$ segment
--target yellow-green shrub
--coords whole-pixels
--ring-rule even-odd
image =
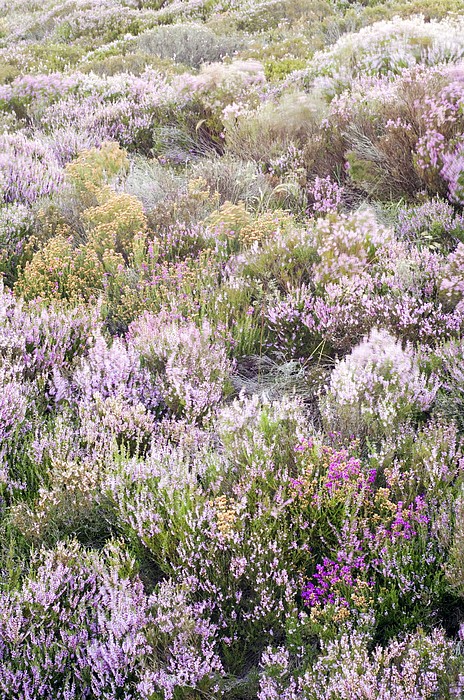
[[[264,63],[265,73],[266,78],[271,81],[277,81],[283,79],[290,73],[296,70],[303,69],[306,65],[307,61],[300,58],[289,57],[276,60],[269,60]]]
[[[100,76],[112,76],[121,73],[130,73],[134,75],[140,75],[149,67],[169,75],[179,74],[188,70],[184,66],[177,64],[172,59],[163,59],[140,52],[136,53],[112,55],[95,58],[82,63],[78,68],[84,73],[94,73]]]
[[[59,299],[64,299],[75,302],[86,301],[97,297],[103,287],[103,280],[104,268],[97,255],[83,246],[77,250],[73,247],[71,239],[59,234],[48,241],[43,248],[36,252],[21,272],[15,287],[15,292],[27,299],[41,298],[46,300]]]
[[[266,212],[256,217],[247,212],[243,203],[233,204],[226,201],[220,208],[206,219],[205,223],[214,234],[229,241],[229,248],[241,249],[256,243],[261,243],[270,238],[277,233],[288,229],[293,223],[293,217],[279,209],[274,212]]]
[[[129,163],[126,151],[120,147],[118,143],[109,141],[103,143],[100,148],[94,148],[83,151],[70,163],[65,168],[68,179],[75,188],[78,194],[84,197],[90,195],[94,195],[98,189],[107,184],[110,180],[128,169]]]
[[[100,190],[97,195],[99,203],[96,207],[91,207],[84,212],[82,217],[88,229],[88,246],[101,255],[106,251],[112,250],[124,256],[128,261],[132,248],[132,241],[135,235],[145,231],[147,227],[147,223],[142,204],[136,197],[123,193],[117,193],[107,187]]]
[[[46,70],[51,72],[58,71],[63,71],[75,65],[81,58],[83,54],[83,49],[75,45],[60,43],[54,43],[49,42],[45,43],[39,43],[33,44],[28,47],[27,52],[30,56],[31,62],[34,67],[44,71]]]
[[[245,225],[250,225],[253,219],[251,215],[246,211],[243,203],[233,204],[230,202],[225,202],[217,211],[213,213],[205,220],[205,224],[213,229],[217,229],[227,235],[233,235],[238,233]]]

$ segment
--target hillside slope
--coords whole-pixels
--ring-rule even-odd
[[[0,698],[8,700],[414,700],[464,698],[464,19],[464,0],[64,0],[0,0]]]

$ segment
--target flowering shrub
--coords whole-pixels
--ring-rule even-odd
[[[208,414],[221,399],[224,386],[231,369],[223,345],[213,340],[213,328],[205,321],[199,329],[193,322],[188,322],[161,314],[157,316],[147,314],[132,324],[129,331],[130,342],[138,351],[147,367],[158,376],[163,399],[170,409],[176,413],[194,419],[199,419]]]
[[[211,63],[202,67],[198,77],[193,77],[182,82],[184,90],[193,90],[207,108],[215,112],[219,112],[235,100],[265,82],[264,70],[260,62],[251,60],[245,61],[235,60],[230,63]]]
[[[313,201],[311,208],[316,213],[326,214],[332,211],[338,211],[342,201],[343,188],[338,185],[328,177],[324,178],[316,177],[314,182],[309,189],[309,193]]]
[[[426,22],[423,17],[417,16],[405,19],[395,18],[390,21],[378,22],[355,33],[343,36],[328,50],[317,53],[312,60],[312,69],[317,77],[315,83],[331,94],[349,86],[351,80],[358,75],[395,74],[418,63],[430,65],[456,61],[464,55],[464,47],[462,41],[462,25],[460,19],[439,22],[435,21]]]
[[[345,277],[352,277],[361,276],[375,257],[377,248],[388,242],[391,234],[386,228],[378,224],[372,212],[366,211],[360,211],[350,216],[343,215],[330,217],[317,221],[315,233],[317,251],[321,261],[315,267],[315,282],[325,283]]]
[[[453,152],[445,154],[443,157],[443,166],[441,173],[447,182],[449,194],[451,201],[458,204],[462,204],[464,201],[464,150],[460,147]]]
[[[335,133],[343,132],[344,163],[339,163],[339,168],[344,167],[349,177],[357,186],[382,199],[406,197],[410,198],[426,188],[431,194],[450,197],[448,182],[444,174],[444,159],[453,158],[458,151],[462,132],[461,105],[462,91],[460,83],[454,80],[453,72],[445,68],[417,66],[400,72],[397,76],[361,77],[355,80],[350,90],[345,90],[330,104],[330,117],[324,128],[333,139],[333,126],[337,124]]]
[[[0,286],[0,356],[3,364],[10,362],[14,365],[19,365],[25,379],[50,378],[56,372],[69,373],[82,356],[86,355],[95,342],[95,336],[98,325],[96,315],[77,307],[70,311],[51,306],[46,308],[38,304],[27,305],[14,297],[12,293]],[[42,384],[41,392],[46,388]]]
[[[260,684],[259,700],[273,700],[279,698],[290,700],[301,697],[310,699],[323,698],[327,700],[350,700],[354,697],[367,698],[371,695],[384,699],[394,696],[402,700],[411,697],[425,699],[434,697],[440,688],[450,666],[449,657],[453,649],[443,632],[437,630],[430,637],[420,633],[408,636],[404,641],[391,643],[384,649],[376,647],[371,655],[369,651],[370,640],[368,632],[359,633],[353,630],[343,635],[334,642],[323,643],[323,651],[314,669],[309,670],[296,679],[291,677],[289,659],[285,650],[268,650],[262,660],[264,671]],[[456,693],[450,697],[457,697],[459,691],[456,687]]]
[[[44,693],[73,698],[95,696],[112,698],[132,684],[136,667],[147,650],[147,643],[143,633],[148,617],[147,604],[139,581],[131,581],[127,574],[127,560],[117,549],[108,547],[102,557],[83,551],[75,544],[59,546],[56,551],[45,552],[20,590],[2,594],[1,636],[2,640],[0,686],[4,695],[16,694],[20,697],[38,697]],[[19,638],[24,640],[20,657],[14,652]]]
[[[442,269],[442,277],[440,285],[440,294],[444,303],[448,306],[452,306],[460,308],[463,290],[463,263],[464,247],[463,243],[459,242],[456,250],[449,254],[447,260]]]
[[[456,239],[461,239],[464,234],[464,221],[461,215],[457,215],[452,206],[444,201],[436,199],[414,207],[405,207],[400,210],[398,218],[398,234],[405,239],[423,241],[431,245],[452,245]]]
[[[464,29],[460,0],[364,0],[358,3],[309,0],[11,0],[1,3],[0,50],[0,698],[112,700],[320,700],[457,700],[464,697],[463,612],[464,585],[463,235]]]
[[[29,390],[26,384],[20,381],[21,367],[9,366],[11,367],[2,367],[0,371],[0,379],[2,391],[2,397],[0,403],[0,411],[2,430],[2,443],[6,444],[8,440],[16,431],[20,430],[21,425],[26,418],[29,402]]]
[[[85,399],[91,399],[98,395],[103,399],[115,396],[123,397],[126,402],[135,404],[140,403],[148,407],[157,407],[159,400],[157,392],[148,370],[141,367],[140,357],[132,345],[128,346],[121,340],[116,337],[109,348],[103,336],[95,338],[95,343],[85,358],[77,368],[71,380],[73,393],[77,392]]]
[[[420,371],[416,355],[411,348],[403,349],[398,341],[386,331],[373,330],[370,335],[345,358],[337,363],[331,375],[327,393],[322,403],[322,411],[328,426],[333,429],[340,429],[346,434],[355,433],[361,428],[372,434],[388,433],[398,428],[402,422],[412,417],[415,413],[429,409],[436,394],[437,386]]]
[[[114,142],[104,142],[101,147],[87,150],[82,152],[70,163],[66,166],[65,170],[68,177],[79,193],[84,193],[88,191],[92,194],[110,180],[128,167],[128,161],[125,152]]]
[[[27,262],[15,285],[16,291],[26,299],[34,299],[38,298],[48,300],[69,299],[75,303],[90,300],[95,301],[103,288],[104,266],[94,251],[88,251],[85,247],[75,250],[71,239],[62,235],[57,235],[49,240],[45,246],[34,254],[31,260]]]
[[[155,635],[158,651],[158,668],[146,671],[136,688],[142,698],[152,698],[154,693],[161,693],[168,700],[184,690],[188,692],[193,688],[201,693],[218,692],[217,678],[223,671],[223,664],[215,649],[216,626],[204,618],[204,606],[190,603],[184,587],[167,580],[161,584],[157,593],[151,597],[150,601],[155,611],[154,616]]]
[[[41,197],[49,196],[58,190],[63,181],[63,172],[49,147],[39,140],[35,141],[27,138],[21,134],[3,134],[1,138],[0,185],[1,199],[6,203],[12,203],[31,204]]]
[[[454,76],[452,71],[449,76],[451,80],[449,84],[439,92],[438,96],[429,97],[423,117],[426,128],[425,134],[418,141],[416,147],[416,165],[427,183],[430,184],[431,178],[442,178],[448,189],[448,197],[453,202],[460,202],[462,195],[462,184],[461,180],[462,166],[462,149],[461,145],[463,125],[462,115],[463,111],[462,84],[460,80],[453,80]]]

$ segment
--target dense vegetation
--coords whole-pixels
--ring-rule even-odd
[[[464,698],[464,4],[462,0],[68,0],[1,0],[0,41],[0,698],[15,700],[248,700],[419,700]]]

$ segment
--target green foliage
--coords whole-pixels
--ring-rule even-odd
[[[42,43],[32,44],[28,49],[31,59],[38,70],[45,72],[62,72],[77,65],[85,52],[82,48],[74,44],[46,42],[46,44]]]
[[[306,60],[295,58],[284,58],[274,61],[266,61],[264,64],[266,78],[271,81],[277,81],[281,80],[294,71],[302,69],[306,66]]]

